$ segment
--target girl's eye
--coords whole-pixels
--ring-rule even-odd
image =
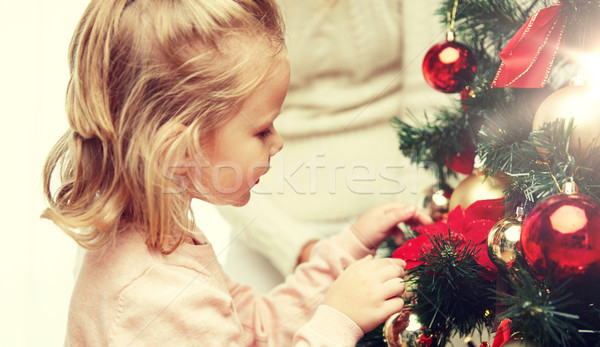
[[[265,130],[259,133],[258,132],[258,137],[262,139],[264,139],[273,134],[271,128],[269,128]]]

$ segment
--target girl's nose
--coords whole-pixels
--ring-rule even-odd
[[[283,147],[283,140],[279,133],[275,131],[275,133],[272,137],[272,142],[270,150],[270,156],[273,156],[279,152]]]

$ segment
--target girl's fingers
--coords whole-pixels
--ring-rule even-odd
[[[419,222],[422,224],[431,224],[433,223],[433,219],[427,214],[422,211],[417,211],[415,214],[414,218],[416,218],[418,222]]]
[[[395,296],[385,301],[382,309],[385,316],[388,317],[402,310],[404,306],[404,301],[402,298]]]
[[[416,212],[413,217],[409,220],[408,220],[404,222],[409,225],[414,227],[414,226],[431,224],[434,222],[432,218],[428,215],[425,213],[421,211],[416,211]]]
[[[378,280],[382,282],[392,279],[404,277],[404,267],[406,266],[406,262],[402,259],[388,258],[381,258],[374,261],[378,263],[377,265],[376,274]]]
[[[396,202],[382,205],[378,208],[384,213],[380,218],[381,221],[386,224],[386,228],[388,229],[403,221],[410,219],[415,215],[416,209],[413,205],[408,205]]]
[[[394,278],[396,279],[391,279],[385,282],[381,286],[381,293],[382,297],[386,299],[390,299],[401,296],[405,292],[406,288],[406,284],[403,279],[398,278]]]
[[[394,239],[395,243],[399,246],[403,245],[405,241],[405,237],[403,232],[401,230],[400,232],[394,235]]]

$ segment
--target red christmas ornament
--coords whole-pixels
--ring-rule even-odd
[[[467,175],[469,175],[473,173],[474,164],[476,155],[475,154],[476,149],[470,140],[465,140],[463,146],[464,146],[462,151],[457,153],[452,157],[446,157],[446,166],[455,172]]]
[[[523,255],[535,274],[542,277],[552,272],[555,280],[563,280],[567,278],[580,279],[587,277],[600,275],[600,204],[591,197],[581,194],[577,194],[577,189],[573,182],[568,182],[563,189],[563,193],[549,197],[539,203],[529,214],[523,223],[521,237],[521,244]]]
[[[424,77],[427,83],[435,89],[445,93],[452,93],[459,92],[465,88],[475,77],[476,67],[476,60],[474,55],[468,47],[463,44],[453,41],[453,35],[449,34],[447,40],[433,46],[426,54],[423,62],[422,69]]]

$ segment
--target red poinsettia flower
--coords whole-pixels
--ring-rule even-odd
[[[485,271],[482,275],[490,280],[494,278],[497,270],[489,258],[487,251],[487,238],[490,230],[496,222],[503,218],[503,198],[498,199],[476,201],[464,210],[459,206],[450,212],[445,220],[441,220],[433,224],[416,227],[415,233],[419,236],[408,240],[400,247],[394,251],[392,257],[404,259],[407,264],[406,269],[409,270],[421,264],[418,258],[421,254],[429,252],[433,248],[429,236],[439,235],[447,239],[450,231],[453,243],[460,246],[465,244],[470,240],[478,250],[476,261],[484,267]]]

